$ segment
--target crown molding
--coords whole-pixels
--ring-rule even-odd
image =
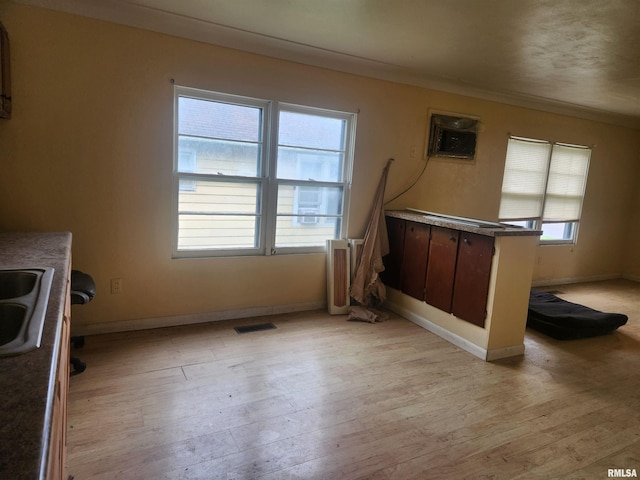
[[[324,49],[252,32],[119,0],[11,0],[15,3],[59,11],[183,38],[228,48],[327,69],[398,83],[410,85],[520,107],[569,116],[636,129],[640,129],[640,118],[629,116],[521,93],[498,91],[467,84],[436,76],[429,76],[392,64]]]

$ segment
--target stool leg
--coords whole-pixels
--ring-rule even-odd
[[[86,369],[86,363],[81,361],[78,357],[72,357],[71,356],[70,361],[73,366],[73,370],[70,375],[73,375],[81,373]]]
[[[79,358],[71,356],[70,361],[73,367],[73,372],[72,370],[71,375],[76,375],[80,373],[84,372],[87,366],[85,362],[81,361]],[[83,347],[85,339],[84,336],[74,336],[69,339],[73,347],[74,348],[78,349]]]

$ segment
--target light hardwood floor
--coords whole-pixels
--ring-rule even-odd
[[[380,324],[359,323],[317,312],[87,337],[85,348],[77,352],[89,366],[83,374],[71,377],[68,411],[68,473],[77,479],[278,479],[607,479],[609,468],[635,468],[640,476],[640,283],[618,280],[557,287],[563,298],[603,310],[627,313],[630,322],[610,336],[562,342],[528,330],[525,356],[487,364],[397,315]],[[237,335],[232,326],[274,321],[276,330]]]

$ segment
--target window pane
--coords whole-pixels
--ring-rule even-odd
[[[566,222],[564,223],[542,223],[542,229],[543,233],[539,240],[543,241],[572,240],[575,227],[575,222]]]
[[[261,142],[261,128],[262,108],[230,104],[209,100],[184,97],[178,97],[178,134],[240,141],[249,142]]]
[[[281,111],[279,118],[279,145],[294,146],[339,151],[344,150],[345,138],[346,120],[316,115],[286,111]]]
[[[278,144],[276,164],[277,179],[296,180],[301,182],[293,185],[278,183],[275,243],[276,247],[315,246],[325,246],[327,239],[340,238],[341,220],[344,199],[345,163],[348,161],[346,147],[350,143],[346,137],[350,131],[350,120],[338,113],[332,118],[326,116],[327,111],[317,115],[314,110],[309,108],[309,112],[302,113],[289,111],[280,111],[279,118]],[[313,182],[328,182],[340,184],[335,186],[321,186]]]
[[[327,239],[334,239],[339,238],[340,226],[341,219],[338,217],[317,217],[309,216],[307,221],[304,217],[282,216],[278,216],[276,228],[276,247],[324,246]]]
[[[321,187],[311,183],[303,185],[278,185],[277,215],[298,215],[302,216],[317,215],[342,215],[342,207],[343,187],[339,186],[333,187]]]
[[[276,237],[276,246],[324,246],[327,239],[339,238],[340,222],[339,216],[342,212],[343,187],[322,187],[311,184],[303,185],[279,185],[278,190]]]
[[[178,250],[224,249],[258,248],[259,226],[259,216],[237,216],[203,215],[179,214],[179,225]]]
[[[279,147],[278,152],[277,174],[278,178],[286,179],[319,181],[342,182],[343,170],[343,164],[344,154],[341,152],[331,152],[318,150],[298,149],[286,147]]]
[[[214,139],[210,139],[180,136],[179,141],[179,156],[178,171],[183,172],[192,172],[206,174],[215,174],[255,177],[260,174],[260,168],[261,148],[260,144]]]
[[[194,184],[193,190],[179,190],[179,213],[227,213],[260,214],[260,197],[261,189],[259,183],[250,183],[199,180],[191,180]],[[189,181],[189,176],[181,176],[181,182],[185,180]]]
[[[504,222],[505,224],[510,225],[526,228],[533,228],[534,226],[534,222],[529,220],[525,220],[521,221],[508,221]]]

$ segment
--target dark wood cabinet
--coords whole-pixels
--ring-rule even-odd
[[[459,231],[441,227],[431,226],[431,239],[429,245],[429,260],[426,273],[425,294],[424,300],[429,304],[446,312],[451,313],[452,309],[452,305],[454,282],[459,235]]]
[[[401,271],[404,252],[405,228],[407,222],[402,219],[391,217],[386,217],[386,223],[388,235],[390,251],[383,259],[385,270],[381,272],[380,277],[384,284],[395,289],[400,290],[401,286]]]
[[[381,276],[385,284],[415,298],[422,300],[437,308],[476,325],[483,327],[485,322],[494,243],[493,237],[391,217],[386,217],[390,248],[390,254],[384,257],[385,270]]]
[[[494,243],[493,237],[465,232],[461,232],[458,250],[456,272],[453,293],[452,313],[456,316],[483,328],[487,312],[486,309],[490,278]]]
[[[430,225],[410,221],[406,221],[405,233],[404,250],[401,271],[401,291],[404,293],[420,300],[424,300],[424,293],[429,249]]]

